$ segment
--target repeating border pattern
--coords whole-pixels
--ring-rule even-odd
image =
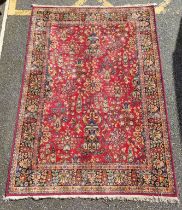
[[[75,195],[87,194],[102,195],[135,195],[176,197],[177,195],[172,158],[169,136],[169,130],[167,121],[164,95],[164,89],[162,79],[158,46],[157,42],[154,10],[153,6],[140,7],[102,8],[54,8],[48,7],[44,8],[36,6],[32,11],[32,17],[30,27],[27,56],[24,75],[24,79],[22,85],[22,91],[19,106],[19,118],[17,122],[14,139],[12,162],[11,164],[6,192],[6,196],[10,196],[17,195],[21,196],[26,195],[47,195],[51,194],[62,195],[70,194]],[[123,171],[119,169],[116,172],[106,169],[105,173],[110,175],[112,180],[123,176],[135,176],[144,180],[145,185],[141,186],[130,185],[127,181],[125,186],[117,184],[110,186],[80,186],[79,183],[68,186],[60,187],[39,185],[37,179],[38,174],[43,177],[46,177],[49,172],[46,168],[43,175],[40,170],[38,173],[27,170],[25,172],[30,174],[30,179],[34,177],[32,182],[30,181],[28,186],[16,187],[16,174],[18,163],[18,159],[20,155],[19,146],[23,142],[22,135],[22,130],[29,130],[32,134],[36,128],[36,123],[32,123],[32,127],[30,128],[23,124],[25,116],[25,109],[27,101],[27,94],[30,90],[28,89],[30,81],[34,81],[35,76],[41,78],[42,72],[46,65],[45,61],[47,56],[46,39],[46,27],[53,21],[60,21],[60,13],[65,11],[68,15],[64,21],[74,21],[80,21],[83,14],[88,12],[95,14],[101,14],[103,20],[105,9],[112,15],[113,20],[123,21],[123,17],[137,22],[139,31],[138,32],[140,42],[139,46],[140,64],[142,67],[141,79],[143,82],[146,103],[149,108],[151,104],[158,107],[158,115],[152,115],[152,111],[148,108],[148,125],[150,140],[150,151],[152,154],[149,170],[144,170],[129,168]],[[66,175],[68,180],[79,175],[74,171],[60,171],[56,169],[54,171],[55,174],[60,173]],[[35,52],[38,47],[42,51],[42,56],[37,60]],[[92,171],[97,175],[104,172],[98,169]],[[35,40],[37,33],[41,38],[41,43]],[[162,147],[163,154],[158,153],[156,148]],[[150,182],[153,179],[159,180],[158,181]],[[33,71],[36,67],[39,71]],[[83,174],[79,170],[78,174]],[[29,166],[30,163],[25,163]],[[94,21],[92,15],[92,22]],[[40,46],[45,45],[41,48]],[[71,12],[69,17],[70,10]]]

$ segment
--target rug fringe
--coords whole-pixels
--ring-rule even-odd
[[[111,200],[129,201],[139,201],[156,202],[175,203],[179,203],[179,199],[176,197],[155,196],[151,196],[133,195],[94,195],[55,195],[35,196],[32,195],[28,196],[3,196],[3,200],[5,201],[14,200],[18,200],[31,198],[35,200],[50,198],[59,199],[71,199],[75,198],[92,199],[98,199]]]
[[[159,4],[155,3],[149,3],[147,4],[137,4],[131,5],[133,4],[128,4],[120,6],[93,6],[89,5],[77,6],[71,5],[73,6],[69,6],[53,5],[43,5],[33,4],[30,6],[35,7],[46,7],[50,8],[48,7],[54,8],[58,7],[67,8],[65,7],[72,8],[79,8],[77,7],[83,8],[81,7],[85,8],[83,7],[90,8],[88,7],[95,8],[115,8],[130,7],[139,7],[152,6],[156,6]]]

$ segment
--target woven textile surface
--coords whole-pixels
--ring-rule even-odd
[[[176,198],[177,194],[165,101],[156,31],[154,7],[148,6],[97,8],[99,7],[53,7],[33,6],[28,39],[26,59],[13,144],[6,191],[6,196],[11,198],[36,197],[94,197],[143,198],[158,197],[168,199]]]

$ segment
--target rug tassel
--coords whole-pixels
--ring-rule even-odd
[[[43,5],[33,4],[30,6],[35,7],[49,7],[54,8],[55,6],[55,8],[59,7],[66,8],[66,7],[71,8],[84,7],[82,8],[86,7],[89,8],[87,7],[96,8],[115,8],[130,7],[139,7],[152,6],[156,6],[159,4],[155,3],[150,3],[146,4],[135,4],[131,5],[133,4],[129,4],[118,6],[93,6],[89,5],[77,6],[72,5],[74,6],[69,6],[53,5]]]
[[[60,199],[71,199],[75,198],[92,199],[96,200],[99,199],[103,199],[106,201],[118,200],[123,201],[140,201],[155,202],[162,203],[160,202],[171,203],[179,203],[179,199],[176,197],[172,197],[148,196],[139,196],[141,195],[131,196],[127,195],[119,196],[115,195],[115,196],[95,195],[57,195],[43,196],[39,195],[41,196],[3,196],[3,200],[5,201],[14,200],[28,199],[30,198],[36,200],[49,198]]]

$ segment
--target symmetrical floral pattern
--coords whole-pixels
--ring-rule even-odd
[[[134,194],[175,196],[176,192],[166,116],[160,70],[159,55],[157,48],[153,6],[121,8],[51,8],[33,7],[33,12],[30,38],[28,49],[25,77],[21,101],[21,105],[15,138],[15,144],[8,187],[7,195],[46,194],[53,193],[62,195],[67,194]]]

